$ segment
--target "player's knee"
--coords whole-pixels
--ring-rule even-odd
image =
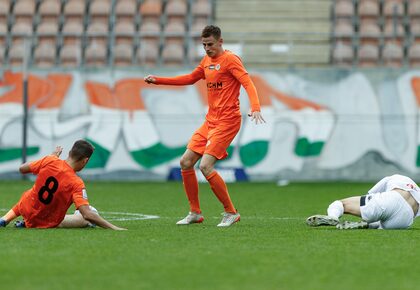
[[[183,157],[180,160],[180,165],[181,169],[185,170],[187,169],[191,169],[194,165],[193,161],[190,159]]]
[[[202,172],[204,176],[208,176],[212,171],[213,170],[213,166],[205,163],[200,163],[200,164],[199,168],[201,172]]]

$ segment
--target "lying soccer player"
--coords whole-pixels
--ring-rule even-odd
[[[24,192],[18,203],[4,216],[0,220],[0,227],[4,227],[18,216],[22,216],[24,220],[24,226],[30,228],[80,227],[85,227],[90,223],[105,228],[116,230],[126,230],[111,224],[90,208],[84,183],[81,178],[76,175],[76,172],[80,171],[86,166],[95,148],[88,142],[84,140],[78,140],[74,144],[66,160],[59,159],[63,148],[58,145],[53,153],[33,162],[28,162],[21,165],[19,169],[22,174],[32,173],[38,175],[32,188]],[[66,215],[68,209],[73,202],[80,214]]]
[[[408,177],[396,174],[391,176],[386,177],[381,180],[369,190],[367,195],[351,197],[341,200],[337,200],[330,204],[327,210],[327,216],[323,215],[315,215],[308,218],[306,222],[310,226],[330,225],[342,229],[372,228],[387,229],[406,229],[411,226],[415,218],[419,215],[420,191],[419,187],[413,180]],[[362,221],[356,222],[352,222],[346,221],[340,224],[339,219],[344,213],[354,215],[362,218]]]

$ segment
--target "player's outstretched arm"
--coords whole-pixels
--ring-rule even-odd
[[[93,211],[89,208],[89,205],[83,205],[78,208],[84,219],[103,228],[117,230],[126,230],[125,228],[121,228],[112,224],[104,219],[98,214]]]

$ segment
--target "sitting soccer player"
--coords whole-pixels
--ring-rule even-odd
[[[386,177],[381,180],[369,190],[367,195],[350,197],[341,200],[337,200],[330,204],[327,210],[327,215],[315,215],[308,218],[306,222],[310,226],[315,226],[328,225],[335,226],[339,229],[376,228],[383,229],[406,229],[410,227],[415,219],[419,214],[418,212],[420,200],[420,190],[417,184],[413,180],[408,177],[396,174],[391,176]],[[354,215],[362,218],[362,221],[356,222],[351,222],[347,221],[340,223],[339,219],[344,213]]]
[[[38,175],[32,188],[24,192],[18,203],[4,216],[0,220],[0,226],[4,227],[13,220],[19,216],[23,216],[24,224],[19,222],[19,226],[24,226],[30,228],[80,227],[85,227],[89,223],[97,225],[101,227],[117,230],[126,230],[111,224],[90,208],[84,183],[81,178],[76,175],[76,172],[81,171],[86,165],[95,148],[88,142],[84,140],[78,140],[74,144],[66,160],[58,159],[62,151],[62,147],[58,145],[52,154],[33,162],[28,162],[21,165],[19,169],[22,174],[32,173]],[[66,212],[73,202],[81,215],[74,214],[66,216]]]

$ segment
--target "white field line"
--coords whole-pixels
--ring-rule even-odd
[[[138,220],[161,219],[170,219],[174,220],[178,219],[182,219],[184,217],[175,217],[163,216],[144,214],[140,213],[120,212],[114,212],[100,211],[101,216],[110,221],[133,221]],[[253,220],[251,219],[264,220],[305,220],[305,217],[278,217],[256,216],[241,216],[241,219],[246,219]],[[206,216],[205,218],[210,219],[220,219],[222,216],[209,216],[211,217]],[[10,209],[0,208],[0,212],[6,212]]]

